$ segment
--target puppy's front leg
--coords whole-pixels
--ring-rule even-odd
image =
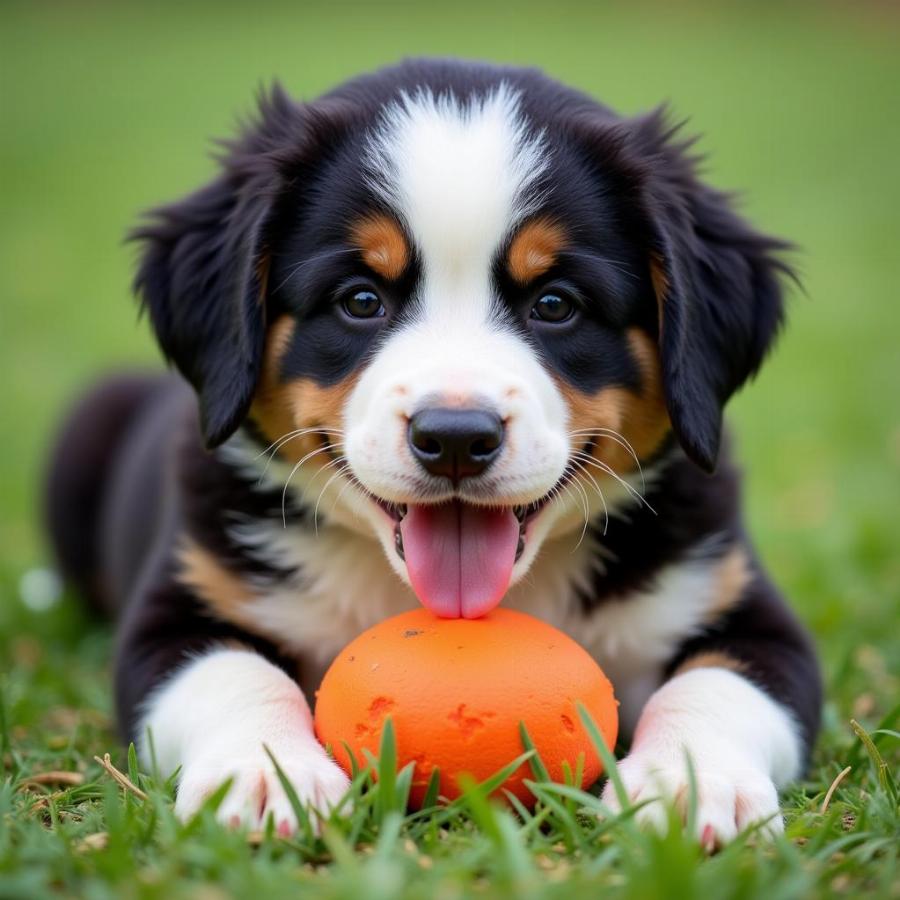
[[[779,811],[777,789],[798,776],[802,751],[796,727],[787,712],[741,675],[725,668],[696,668],[677,675],[656,692],[648,702],[637,725],[630,753],[618,766],[631,803],[653,800],[637,812],[637,819],[665,832],[668,813],[656,797],[675,803],[684,816],[690,785],[687,757],[694,769],[697,791],[697,837],[709,848],[728,842],[747,826],[759,823],[771,835],[784,829]],[[619,806],[612,785],[607,784],[603,798],[614,810]]]
[[[694,769],[697,791],[697,837],[710,849],[728,842],[746,827],[760,823],[762,833],[775,834],[784,830],[776,792],[800,774],[818,726],[822,687],[810,641],[761,572],[757,572],[738,605],[684,645],[671,662],[672,677],[651,696],[638,721],[629,755],[618,766],[630,802],[652,801],[640,809],[636,818],[664,831],[667,825],[666,809],[655,797],[673,802],[685,815],[690,787],[688,756]],[[603,799],[614,809],[619,806],[612,784],[606,786]]]
[[[315,738],[309,706],[298,685],[278,668],[253,651],[217,647],[192,660],[167,679],[147,700],[139,734],[142,759],[149,760],[148,729],[160,767],[166,775],[181,765],[175,811],[182,819],[194,813],[208,796],[229,777],[234,781],[217,814],[224,822],[260,828],[271,814],[280,833],[290,833],[298,824],[265,747],[270,750],[301,798],[322,811],[336,804],[348,788],[348,780]]]

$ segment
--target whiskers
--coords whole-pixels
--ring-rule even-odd
[[[616,482],[628,496],[656,516],[656,511],[646,498],[646,480],[641,463],[633,447],[623,435],[609,428],[569,430],[567,437],[580,448],[570,452],[566,472],[538,505],[557,504],[577,511],[583,519],[580,535],[572,553],[584,543],[598,501],[603,513],[602,536],[607,534],[611,517],[610,504],[604,491],[609,492],[609,482],[603,484],[606,478]],[[291,442],[306,437],[315,436],[318,444],[292,463],[281,490],[282,525],[286,528],[288,495],[293,479],[303,467],[316,460],[316,471],[306,479],[299,499],[304,505],[308,494],[319,479],[326,479],[317,492],[313,507],[313,523],[317,535],[319,511],[332,484],[343,481],[332,502],[332,510],[337,506],[348,489],[353,488],[363,496],[380,502],[355,476],[346,457],[343,429],[320,426],[313,426],[293,430],[284,434],[259,453],[255,459],[267,458],[259,481],[264,478],[276,454]],[[595,457],[591,451],[599,440],[609,440],[623,448],[634,462],[635,468],[640,477],[640,490],[616,471],[612,465]]]
[[[640,461],[633,447],[623,435],[609,428],[575,429],[567,434],[572,438],[592,445],[599,439],[611,440],[626,450],[634,461],[641,479],[641,491],[636,488],[622,477],[608,464],[598,459],[585,449],[574,450],[570,455],[567,476],[550,493],[548,502],[560,502],[565,494],[580,502],[584,520],[580,538],[573,549],[574,553],[584,540],[590,520],[590,500],[588,489],[593,489],[600,501],[604,515],[603,536],[607,533],[610,517],[609,507],[602,488],[594,474],[600,473],[613,479],[635,500],[656,516],[655,511],[644,495],[646,491],[646,482]],[[572,494],[571,487],[577,488],[579,495]]]
[[[340,429],[333,429],[320,426],[316,426],[293,430],[283,435],[254,457],[257,460],[268,454],[268,458],[259,479],[259,483],[263,480],[277,452],[286,444],[294,440],[311,434],[323,437],[328,442],[314,452],[321,452],[329,449],[335,443],[330,440],[331,436],[343,437],[344,432]],[[297,465],[299,466],[314,454],[307,454]]]
[[[323,454],[334,456],[326,465],[320,467],[304,489],[300,499],[305,497],[306,493],[316,479],[323,473],[338,465],[338,469],[326,483],[316,501],[314,513],[314,524],[318,532],[317,514],[320,502],[325,492],[334,479],[348,473],[350,469],[343,452],[344,442],[344,430],[319,426],[314,426],[294,430],[283,435],[273,442],[256,456],[257,460],[264,456],[268,457],[257,483],[261,483],[265,477],[277,452],[291,441],[314,434],[319,439],[320,445],[307,452],[293,464],[283,484],[281,495],[281,507],[283,527],[287,528],[287,496],[293,478],[304,465]]]
[[[625,437],[615,430],[601,427],[593,429],[581,429],[570,431],[568,436],[575,438],[589,439],[593,442],[598,439],[610,439],[625,449],[631,457],[637,467],[641,480],[642,492],[646,492],[646,483],[641,463],[634,449]]]

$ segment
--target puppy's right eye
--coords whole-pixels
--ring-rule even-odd
[[[364,319],[370,319],[385,316],[385,309],[377,294],[370,290],[356,290],[342,301],[342,305],[345,312],[353,318]]]

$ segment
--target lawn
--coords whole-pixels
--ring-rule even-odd
[[[526,0],[515,5],[261,4],[6,3],[0,10],[0,359],[3,381],[0,491],[0,897],[296,897],[454,897],[474,892],[543,897],[826,897],[831,895],[900,897],[900,706],[900,351],[900,213],[900,16],[886,4],[543,4]],[[36,494],[49,433],[71,395],[98,373],[121,364],[157,365],[155,349],[128,296],[132,253],[120,240],[140,208],[187,191],[212,172],[207,138],[227,133],[260,84],[277,75],[296,95],[311,96],[351,74],[406,55],[426,52],[536,64],[629,113],[666,100],[701,133],[712,182],[745,191],[744,209],[760,226],[796,240],[804,290],[791,297],[791,326],[757,383],[732,403],[731,418],[747,469],[748,516],[762,556],[819,640],[828,692],[824,729],[807,779],[784,796],[788,833],[774,847],[743,840],[710,860],[678,832],[664,839],[637,832],[629,820],[598,821],[594,795],[562,795],[544,787],[536,816],[495,810],[474,787],[457,806],[415,818],[402,815],[402,785],[362,789],[353,816],[332,819],[320,839],[307,832],[290,841],[228,832],[207,812],[185,826],[172,817],[170,786],[133,768],[110,730],[109,629],[85,618],[74,596],[41,611],[34,569],[45,564]],[[123,789],[93,757],[107,753],[140,789]],[[846,766],[848,772],[825,802],[826,792]]]

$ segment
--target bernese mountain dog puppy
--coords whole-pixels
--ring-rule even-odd
[[[133,234],[143,250],[135,286],[164,353],[181,375],[117,377],[100,386],[74,411],[59,440],[48,485],[49,526],[61,568],[84,594],[121,617],[114,689],[122,734],[167,774],[180,766],[176,812],[187,817],[229,776],[234,781],[218,812],[223,821],[258,826],[272,816],[283,833],[297,824],[264,746],[279,759],[301,798],[325,807],[341,798],[348,780],[314,738],[308,701],[328,663],[351,638],[380,620],[421,603],[442,617],[480,617],[501,602],[544,619],[587,647],[614,683],[630,748],[620,770],[631,799],[684,799],[692,760],[699,796],[698,826],[703,841],[721,844],[752,823],[780,830],[777,790],[801,773],[818,726],[821,684],[812,644],[763,570],[743,526],[738,474],[720,443],[724,403],[758,368],[782,323],[786,244],[756,232],[733,211],[729,197],[698,180],[697,159],[660,112],[629,119],[533,70],[449,61],[412,61],[352,80],[311,103],[296,103],[276,87],[261,100],[257,118],[223,149],[218,177],[182,201],[154,210]],[[638,817],[664,826],[663,804],[653,801]]]

